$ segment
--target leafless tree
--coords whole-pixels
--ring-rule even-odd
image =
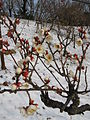
[[[1,20],[0,22],[0,51],[1,63],[1,69],[4,70],[6,69],[4,57],[4,55],[2,51],[3,47],[3,43],[1,42],[3,42],[2,35],[1,30],[2,32],[1,27],[2,22]],[[2,5],[2,0],[0,0],[0,21],[1,19],[1,15]]]

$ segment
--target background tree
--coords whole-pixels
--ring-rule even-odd
[[[39,9],[36,9],[36,20],[37,18],[39,22],[40,21],[42,20],[43,23],[47,22],[48,23],[53,23],[57,25],[57,24],[64,25],[72,25],[76,26],[83,25],[88,25],[90,24],[89,19],[90,18],[89,15],[89,11],[87,11],[88,7],[88,4],[85,4],[81,2],[80,3],[78,2],[70,2],[69,0],[67,1],[62,1],[64,2],[56,0],[55,2],[54,0],[48,1],[49,0],[45,1],[44,0],[42,1],[41,2],[43,3],[40,3],[40,0],[37,4],[38,4],[37,7],[39,6]],[[40,12],[41,11],[43,12]]]
[[[6,8],[3,10],[6,10],[4,11],[8,13],[10,17],[18,17],[23,18],[34,19],[34,0],[10,0],[6,1],[8,0],[3,0],[3,4],[4,4],[3,8]]]
[[[2,53],[3,45],[3,41],[2,37],[1,28],[2,21],[0,21],[0,50],[1,63],[1,69],[4,70],[6,69],[5,65],[4,56],[3,51]],[[3,3],[2,5],[2,0],[0,0],[0,20],[1,20],[2,9]]]

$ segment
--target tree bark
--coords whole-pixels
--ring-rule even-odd
[[[41,92],[41,99],[42,101],[47,107],[58,108],[60,109],[60,112],[62,112],[62,109],[65,104],[61,102],[50,99],[48,93]],[[66,112],[70,115],[83,114],[84,114],[85,111],[90,111],[90,105],[89,104],[81,105],[79,108],[78,106],[72,107],[75,105],[72,104],[68,107],[69,106],[65,107],[64,112]]]

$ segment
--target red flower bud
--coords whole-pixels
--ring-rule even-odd
[[[47,56],[48,52],[47,49],[45,52],[47,53],[45,53]]]
[[[37,36],[33,38],[37,41],[39,40],[39,37]]]
[[[78,59],[78,55],[76,54],[72,55],[77,59]]]
[[[15,84],[18,86],[16,87],[20,87],[22,85],[21,82],[19,82]]]
[[[24,43],[24,38],[20,39],[21,44],[23,41]]]
[[[86,34],[86,31],[84,29],[83,34]]]
[[[32,51],[35,52],[36,52],[36,51],[35,47],[32,47]]]
[[[28,77],[28,73],[27,69],[23,71],[22,75],[26,78]]]
[[[13,36],[11,31],[8,31],[7,35],[8,37],[12,37]]]
[[[44,80],[47,85],[50,81],[49,78],[48,80]]]
[[[78,80],[76,76],[73,78],[75,82],[76,81]]]
[[[6,51],[3,47],[2,50],[3,55]]]
[[[33,104],[37,107],[39,105],[37,104]]]
[[[28,40],[26,40],[25,43],[28,44],[29,44]]]
[[[88,43],[87,42],[87,46],[88,48],[90,44]]]
[[[56,94],[62,94],[62,90],[63,89],[57,88],[56,92],[58,93]]]
[[[30,99],[30,104],[34,104],[34,100]]]
[[[33,61],[34,59],[34,58],[31,54],[30,56],[30,60]]]
[[[79,67],[78,65],[77,70],[80,70],[80,66]]]
[[[80,66],[79,67],[78,65],[77,70],[80,70]],[[84,66],[82,66],[81,69],[84,70]]]
[[[26,65],[27,62],[25,61],[24,60],[23,65]]]
[[[44,80],[46,85],[47,84],[51,81],[50,80],[47,76]]]
[[[81,69],[84,70],[84,66],[82,66]]]
[[[4,42],[3,40],[3,45],[9,46],[9,44],[7,40],[5,40]]]
[[[52,89],[56,88],[55,87],[54,84],[51,88]]]
[[[86,58],[85,54],[84,56],[81,56],[81,59],[85,59]]]
[[[80,28],[77,30],[82,33],[84,31],[82,30],[84,29]]]

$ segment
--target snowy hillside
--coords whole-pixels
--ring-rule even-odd
[[[10,94],[8,93],[0,94],[0,120],[79,120],[90,120],[90,112],[85,112],[84,116],[83,114],[79,115],[70,116],[66,113],[64,112],[62,113],[61,114],[59,109],[54,109],[46,107],[41,101],[40,98],[40,92],[34,91],[32,91],[30,95],[35,102],[36,103],[38,103],[38,108],[35,114],[30,116],[23,116],[20,112],[20,108],[28,105],[28,97],[26,93],[24,92],[17,92],[17,94],[12,93]],[[21,37],[29,40],[30,44],[32,44],[32,40],[36,30],[35,22],[31,21],[30,20],[28,24],[28,21],[24,20],[23,19],[17,29],[18,32],[22,32],[21,35]],[[12,78],[14,75],[14,67],[13,69],[14,64],[12,61],[12,60],[11,56],[5,56],[5,60],[7,69],[5,71],[1,71],[0,69],[0,84],[4,82],[4,81],[8,81],[12,82]],[[90,88],[90,53],[90,49],[89,47],[87,54],[86,53],[86,58],[84,63],[88,66],[87,79],[88,77],[88,88]],[[49,72],[45,71],[45,68],[41,66],[43,65],[40,63],[38,63],[37,68],[40,74],[44,77],[45,76],[49,76],[51,80],[52,78],[53,77],[49,75]],[[89,93],[84,96],[80,96],[81,98],[81,104],[85,104],[86,103],[90,104],[90,93]],[[51,97],[56,100],[60,100],[63,101],[62,97],[59,97],[61,96],[55,94],[55,93],[50,91],[51,93],[50,97]],[[80,54],[80,49],[75,49],[75,50],[70,46],[68,49],[74,53],[76,52],[76,53]],[[39,82],[39,79],[35,73],[33,76],[33,79],[36,83]],[[5,29],[8,29],[4,27],[6,26],[2,26],[2,32],[3,38],[6,32]],[[53,34],[52,32],[53,36],[53,43],[55,43],[57,39],[55,33]],[[20,57],[19,53],[16,53],[14,56],[16,59],[18,61]],[[84,88],[84,84],[82,80],[81,86],[82,90]],[[9,43],[11,43],[13,49],[14,45],[13,42],[9,40]],[[71,69],[74,69],[74,67],[72,64]],[[54,80],[53,79],[51,84],[54,84]],[[0,88],[3,89],[2,85],[0,85]],[[57,79],[59,76],[56,75]],[[9,39],[7,38],[5,38],[5,39]],[[65,84],[64,81],[63,84]],[[7,87],[6,87],[7,89],[9,88]],[[83,75],[82,78],[83,80]],[[54,40],[55,38],[55,42]]]

